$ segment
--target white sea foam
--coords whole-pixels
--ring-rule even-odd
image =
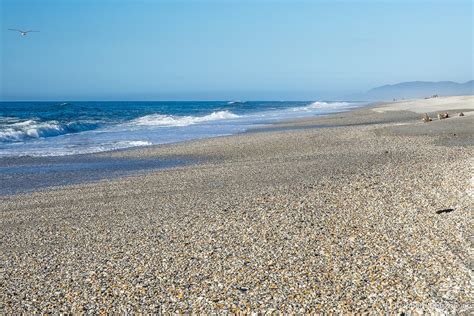
[[[0,129],[0,141],[4,142],[13,141],[20,141],[24,140],[28,138],[36,138],[50,136],[54,136],[59,135],[64,133],[64,129],[61,125],[54,121],[50,122],[38,122],[34,120],[25,121],[7,125],[7,126]]]
[[[61,124],[56,121],[52,121],[40,122],[33,119],[12,123],[11,119],[7,125],[0,126],[0,142],[18,142],[30,139],[55,136],[90,129],[92,125],[88,124],[71,123]]]
[[[121,142],[117,142],[115,147],[116,149],[121,148],[133,147],[142,146],[147,146],[152,145],[152,143],[148,141],[119,141]]]
[[[33,150],[29,150],[26,148],[23,150],[19,149],[15,151],[15,156],[47,157],[56,156],[65,156],[79,154],[86,154],[93,153],[123,149],[135,147],[148,146],[154,144],[149,141],[134,140],[136,141],[120,141],[100,144],[100,145],[86,147],[78,146],[80,147],[73,146],[47,147],[40,147]],[[0,151],[0,157],[4,157],[13,156],[8,152],[4,152]]]
[[[306,106],[293,108],[293,111],[299,111],[304,110],[302,111],[317,110],[319,109],[324,110],[328,109],[327,110],[343,108],[347,108],[351,107],[351,103],[345,102],[333,102],[327,103],[329,102],[316,101]]]
[[[129,123],[132,125],[145,126],[161,126],[165,127],[178,126],[186,126],[197,123],[238,118],[239,116],[229,111],[217,111],[205,116],[178,116],[155,114],[147,115],[133,120]]]

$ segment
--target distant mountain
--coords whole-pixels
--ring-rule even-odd
[[[474,95],[474,80],[463,83],[458,83],[450,81],[432,82],[417,81],[400,83],[392,85],[386,85],[374,88],[365,93],[356,95],[351,97],[360,100],[378,100],[380,101],[396,99],[421,98],[434,95],[443,96],[466,95]]]

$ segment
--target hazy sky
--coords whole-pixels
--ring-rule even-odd
[[[451,80],[461,82],[473,79],[473,1],[438,1],[345,1],[195,0],[182,1],[176,0],[1,0],[0,97],[4,100],[124,100],[270,99],[274,100],[336,98],[354,92],[365,91],[375,86],[403,81],[422,80],[432,81]],[[7,28],[33,29],[42,31],[23,37]]]

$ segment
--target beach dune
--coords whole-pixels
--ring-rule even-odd
[[[474,96],[452,96],[450,97],[434,97],[421,100],[417,99],[411,100],[403,100],[391,103],[387,105],[373,108],[376,112],[398,111],[411,111],[417,113],[428,113],[446,111],[465,109],[469,113],[474,111]]]

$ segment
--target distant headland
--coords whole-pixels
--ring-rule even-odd
[[[472,95],[474,94],[474,80],[471,80],[464,83],[460,83],[449,81],[432,82],[426,81],[420,81],[404,82],[390,85],[386,85],[374,88],[364,93],[357,94],[350,96],[350,99],[355,100],[365,100],[369,101],[374,100],[386,100],[401,99],[422,98],[429,97],[434,95],[443,96]]]

